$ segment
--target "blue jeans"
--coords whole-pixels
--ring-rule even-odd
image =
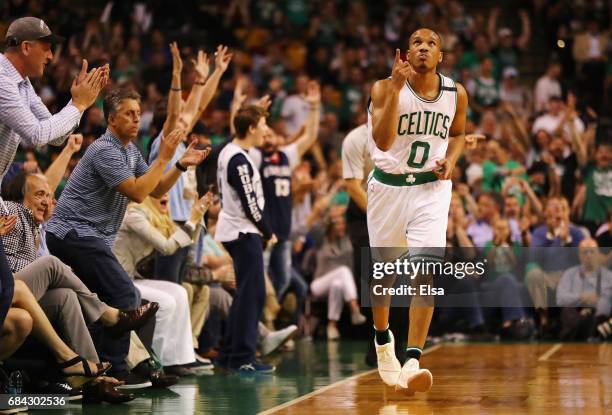
[[[511,321],[518,320],[525,317],[525,311],[523,305],[521,294],[521,284],[511,273],[504,273],[491,280],[482,282],[480,287],[481,291],[480,297],[483,307],[488,307],[489,309],[484,311],[491,311],[490,308],[496,308],[501,307],[502,317],[503,321]]]
[[[140,295],[130,278],[117,260],[111,250],[102,239],[93,237],[79,237],[74,229],[68,233],[63,240],[51,233],[47,232],[46,237],[49,252],[71,267],[75,273],[91,291],[97,294],[101,300],[110,306],[122,309],[134,309],[140,305]],[[125,333],[117,338],[106,335],[103,326],[99,321],[89,326],[92,338],[101,361],[108,361],[112,363],[114,372],[127,370],[126,358],[129,350],[130,338],[130,333]]]
[[[272,247],[269,253],[264,256],[265,264],[265,269],[267,269],[272,283],[276,293],[277,299],[280,301],[289,287],[292,279],[291,272],[291,240],[286,240],[284,241],[280,241]]]

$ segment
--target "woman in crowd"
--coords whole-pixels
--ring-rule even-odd
[[[348,303],[350,307],[352,324],[357,325],[365,323],[367,319],[360,312],[357,298],[357,289],[351,268],[352,262],[352,245],[346,234],[346,223],[342,214],[331,215],[326,227],[324,242],[317,253],[317,263],[313,281],[310,286],[312,295],[316,299],[321,299],[327,297],[328,305],[328,317],[327,336],[328,340],[337,340],[340,336],[337,327],[337,322],[340,318],[344,303]]]
[[[141,204],[133,204],[129,207],[117,237],[113,250],[119,261],[129,275],[136,279],[135,284],[144,299],[157,302],[161,305],[156,317],[156,325],[153,337],[153,349],[159,356],[168,373],[180,375],[194,374],[193,369],[198,369],[201,365],[197,364],[193,347],[192,330],[189,304],[186,290],[181,285],[167,281],[142,278],[153,276],[145,270],[156,252],[167,256],[178,249],[192,244],[200,230],[200,223],[211,202],[211,195],[208,194],[198,200],[192,207],[190,219],[183,227],[178,227],[172,220],[169,214],[169,199],[167,194],[158,199],[149,197]]]

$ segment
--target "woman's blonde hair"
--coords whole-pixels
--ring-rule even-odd
[[[154,228],[155,228],[167,238],[169,238],[176,230],[176,225],[172,219],[169,212],[165,213],[161,213],[150,196],[147,196],[141,204],[132,204],[132,207],[136,207],[140,208],[146,212],[150,222]]]

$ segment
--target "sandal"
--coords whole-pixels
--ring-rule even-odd
[[[79,387],[100,376],[104,375],[113,365],[109,363],[107,367],[101,363],[96,363],[96,367],[97,371],[95,373],[91,371],[87,359],[77,355],[76,357],[68,361],[58,364],[59,369],[70,385],[72,387]],[[77,364],[81,362],[84,373],[80,374],[72,374],[66,373],[62,370]]]

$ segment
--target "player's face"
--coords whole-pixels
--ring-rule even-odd
[[[427,29],[421,29],[413,33],[409,41],[408,58],[409,61],[415,71],[420,73],[429,71],[435,68],[442,60],[442,54],[441,50],[440,39],[436,33]]]

